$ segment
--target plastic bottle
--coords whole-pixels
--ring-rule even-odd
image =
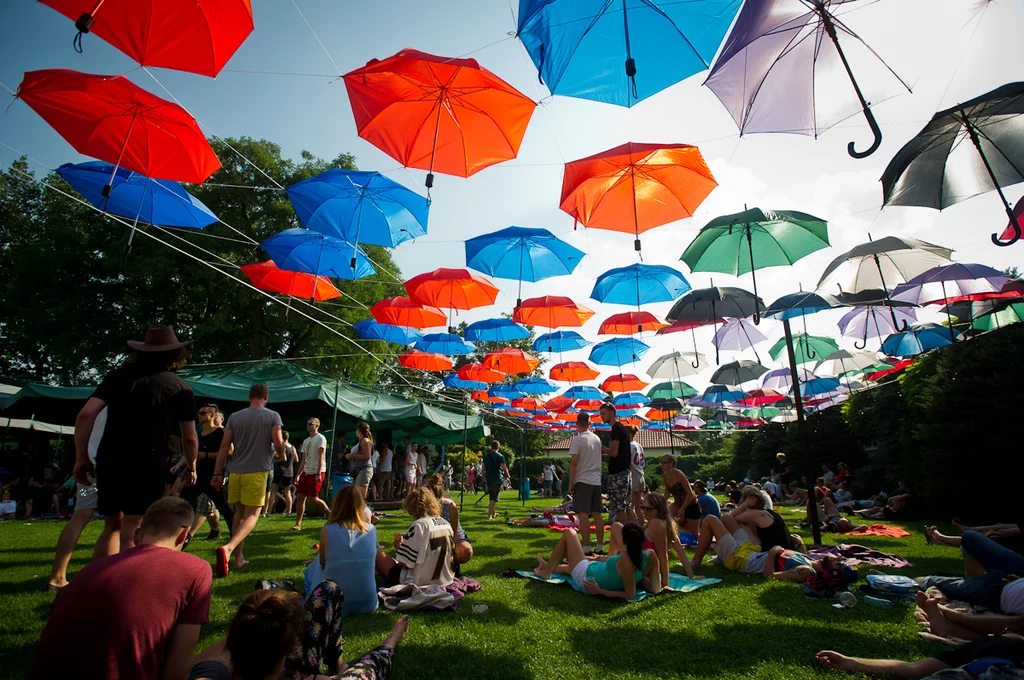
[[[511,525],[513,524],[513,520],[512,520],[508,511],[506,511],[505,514],[505,524],[507,525]]]
[[[867,604],[878,607],[889,608],[893,607],[892,601],[886,599],[865,595],[860,598]]]

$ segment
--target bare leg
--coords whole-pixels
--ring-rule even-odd
[[[726,534],[732,532],[728,530],[725,520],[738,527],[735,521],[728,515],[723,515],[722,520],[712,515],[710,515],[702,519],[698,536],[698,544],[691,563],[695,566],[700,565],[705,554],[710,547],[712,540],[720,538]]]
[[[285,503],[284,510],[286,516],[290,515],[292,511],[293,502],[294,500],[292,491],[291,486],[287,486],[284,491],[282,495]]]
[[[563,533],[553,550],[550,558],[545,562],[542,557],[538,555],[538,567],[534,569],[534,574],[549,580],[556,567],[560,565],[563,559],[567,559],[569,571],[580,562],[586,559],[583,553],[583,549],[576,532],[570,529]]]
[[[244,566],[248,562],[244,559],[243,552],[244,540],[257,524],[261,508],[257,506],[248,506],[236,503],[235,522],[230,540],[223,548],[228,559],[234,554],[236,567]]]
[[[591,549],[590,530],[590,513],[579,513],[580,534],[582,538],[582,544],[585,551]]]
[[[410,622],[410,615],[402,615],[396,622],[391,632],[381,645],[391,649],[395,649],[400,641],[406,636]]]
[[[316,507],[320,509],[324,514],[326,516],[330,514],[330,508],[326,502],[318,496],[313,498]],[[366,489],[364,487],[364,498]]]
[[[919,591],[915,597],[918,606],[924,611],[932,633],[945,637],[955,637],[968,640],[972,640],[979,636],[978,632],[959,625],[947,619],[940,608],[938,598],[930,596],[925,591]]]
[[[190,536],[194,536],[199,531],[206,520],[205,516],[197,513],[194,517],[193,522],[190,528],[189,532]]]
[[[940,533],[935,526],[930,526],[925,528],[925,534],[933,542],[940,544],[949,546],[960,547],[961,543],[961,538],[958,536],[951,536]]]
[[[622,552],[622,544],[623,546],[622,534],[623,524],[619,522],[616,522],[611,525],[610,530],[609,542],[607,552],[608,556],[613,556]]]
[[[604,542],[604,534],[605,524],[601,513],[599,512],[593,514],[597,543],[600,547]]]
[[[913,662],[879,659],[866,659],[854,657],[848,657],[833,651],[827,651],[818,652],[816,658],[819,664],[826,670],[841,670],[849,672],[863,673],[871,675],[888,675],[909,680],[914,680],[926,677],[949,667],[946,663],[934,658],[928,658]]]
[[[219,533],[220,529],[220,517],[219,512],[215,509],[212,515],[207,516],[211,526],[211,532],[215,533]]]
[[[295,525],[291,528],[294,530],[301,530],[301,524],[305,509],[305,505],[306,495],[300,492],[297,496],[295,505],[296,511],[296,520]]]
[[[496,518],[496,509],[495,511],[496,501],[494,500],[489,501],[488,515],[487,519],[490,520]],[[415,488],[415,485],[410,485],[410,488]]]
[[[93,517],[94,509],[75,511],[70,519],[62,530],[57,543],[55,559],[47,585],[51,588],[61,588],[67,585],[66,570],[75,547],[85,527]]]
[[[99,537],[94,547],[93,559],[97,559],[111,555],[116,554],[120,551],[120,540],[123,515],[119,514],[115,516],[105,516],[104,521],[104,528]]]
[[[391,570],[397,562],[396,560],[382,551],[377,553],[375,560],[375,568],[376,572],[382,579],[386,579]]]
[[[141,524],[143,515],[124,515],[121,525],[120,547],[120,551],[124,551],[135,546],[134,539],[134,532]]]

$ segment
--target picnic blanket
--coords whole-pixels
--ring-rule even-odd
[[[853,544],[842,544],[838,545],[821,545],[809,547],[807,555],[817,560],[827,556],[842,558],[848,565],[865,564],[895,568],[901,568],[913,566],[911,562],[899,556],[871,549],[864,546]]]
[[[669,586],[672,590],[664,592],[675,592],[686,593],[721,582],[721,579],[715,578],[693,579],[674,573],[670,573],[669,580]],[[576,592],[585,592],[576,585],[568,575],[554,574],[547,580],[542,579],[531,571],[516,570],[516,575],[545,583],[556,584],[568,583]],[[635,601],[641,601],[650,594],[638,587]]]
[[[874,524],[869,526],[867,530],[862,532],[850,532],[863,536],[881,536],[899,538],[908,537],[913,534],[902,527],[894,525]]]
[[[378,597],[382,605],[389,610],[398,611],[421,610],[444,611],[454,611],[459,600],[467,594],[481,590],[482,586],[479,582],[468,578],[458,578],[450,585],[446,587],[436,586],[417,586],[413,584],[405,584],[378,588]]]

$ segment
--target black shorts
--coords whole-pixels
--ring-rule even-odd
[[[114,463],[96,465],[97,489],[97,512],[105,516],[111,516],[121,513],[128,515],[144,515],[151,504],[164,496],[164,480],[160,465],[148,473],[138,469],[127,469],[123,466]]]
[[[487,483],[487,492],[489,495],[491,501],[497,501],[502,487],[502,483],[499,482],[495,483]]]
[[[695,519],[697,520],[701,519],[702,514],[698,503],[692,501],[685,509],[683,515],[685,519]]]
[[[293,480],[293,476],[285,476],[281,470],[275,466],[271,483],[276,484],[283,488],[291,485]]]
[[[401,563],[396,562],[390,570],[386,578],[386,584],[389,586],[394,586],[400,584],[401,575],[404,568]]]

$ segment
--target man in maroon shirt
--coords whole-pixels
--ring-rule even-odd
[[[202,624],[208,623],[212,576],[210,563],[183,552],[194,512],[187,500],[169,496],[153,503],[146,512],[139,528],[135,530],[136,547],[90,563],[59,592],[38,645],[29,679],[65,678],[108,680],[123,678],[185,680],[189,673]]]

